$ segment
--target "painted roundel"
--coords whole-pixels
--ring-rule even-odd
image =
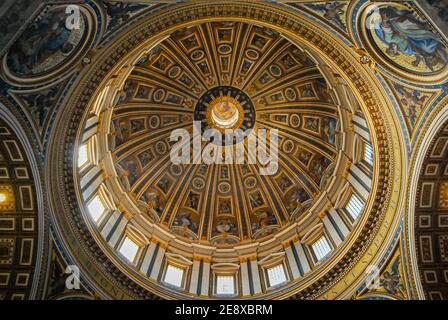
[[[364,25],[361,30],[365,33],[365,42],[367,46],[372,48],[373,52],[379,56],[386,66],[389,64],[393,67],[398,68],[402,71],[423,76],[432,76],[440,74],[446,74],[448,61],[448,51],[446,45],[434,30],[430,29],[428,24],[412,9],[400,4],[384,4],[382,5],[371,5],[367,7],[364,13]]]
[[[86,53],[93,40],[95,25],[93,16],[87,7],[81,6],[76,7],[80,9],[74,13],[70,10],[67,14],[67,6],[56,6],[49,9],[26,28],[21,37],[17,39],[8,52],[3,61],[3,71],[7,79],[13,82],[21,82],[28,83],[37,79],[41,81],[49,77],[53,78],[59,75],[61,71],[71,68],[76,60]],[[72,17],[71,14],[77,15]]]

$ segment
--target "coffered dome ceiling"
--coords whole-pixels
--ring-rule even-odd
[[[148,214],[151,220],[181,237],[221,246],[262,239],[301,219],[311,223],[317,215],[306,217],[306,210],[312,207],[327,189],[330,178],[335,175],[338,151],[342,149],[338,134],[341,130],[341,116],[323,76],[311,58],[296,46],[272,30],[251,24],[231,22],[201,24],[176,31],[140,59],[126,80],[123,90],[113,110],[110,128],[110,150],[116,173],[120,179],[120,187],[129,197],[132,203]],[[260,176],[259,162],[252,164],[193,164],[181,165],[170,162],[170,134],[174,129],[184,128],[193,133],[193,119],[201,122],[203,131],[209,128],[226,128],[226,120],[233,121],[228,128],[245,130],[252,128],[255,133],[259,128],[279,130],[279,170],[274,176]],[[223,111],[215,113],[219,97],[230,100]]]
[[[59,186],[51,196],[55,217],[56,232],[60,232],[69,251],[76,251],[76,258],[94,287],[100,288],[108,298],[295,298],[338,298],[349,287],[358,286],[366,263],[371,262],[396,223],[396,204],[399,199],[403,145],[388,103],[371,71],[375,65],[365,51],[353,49],[307,19],[275,5],[234,1],[216,6],[205,2],[178,4],[175,10],[162,10],[144,18],[121,35],[83,59],[85,67],[80,74],[81,79],[66,98],[64,113],[55,119],[55,132],[64,132],[67,137],[63,142],[52,134],[48,152],[52,160],[47,170],[49,181]],[[270,147],[278,144],[278,166],[259,159],[260,145],[253,149],[250,142],[265,129],[267,134],[268,155],[276,155]],[[189,152],[188,163],[172,161],[182,145]],[[236,133],[229,148],[220,148],[220,141],[229,137],[229,132]],[[232,290],[219,288],[220,281],[229,281]],[[209,129],[217,129],[211,137]]]
[[[173,1],[128,1],[88,0],[67,6],[68,1],[5,0],[0,13],[0,200],[0,299],[42,298],[57,299],[87,298],[118,299],[443,299],[447,298],[448,153],[448,52],[441,6],[442,1],[379,2],[362,0],[324,2],[215,0]],[[80,291],[67,286],[67,272],[80,270]]]

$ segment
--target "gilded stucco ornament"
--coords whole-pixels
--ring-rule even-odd
[[[375,70],[376,66],[376,61],[371,58],[366,50],[362,48],[359,48],[354,51],[359,54],[360,58],[359,58],[361,63],[363,64],[367,64],[372,70]]]

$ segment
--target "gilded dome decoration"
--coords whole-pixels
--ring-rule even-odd
[[[66,1],[4,0],[0,14],[0,299],[211,299],[272,300],[277,299],[366,300],[447,299],[448,225],[448,40],[442,1],[375,2],[370,0],[324,1],[244,1],[240,0],[142,1],[81,0],[69,5]]]
[[[162,226],[182,238],[223,246],[230,246],[269,236],[305,217],[309,208],[318,202],[320,207],[329,205],[320,203],[319,197],[335,173],[335,168],[345,169],[337,160],[338,150],[345,149],[340,141],[341,123],[350,116],[347,110],[342,117],[325,79],[309,56],[289,41],[272,30],[251,24],[229,23],[203,23],[176,32],[141,57],[126,80],[108,123],[100,124],[110,128],[111,156],[116,169],[106,174],[120,177],[122,184],[118,187],[129,194],[129,201],[137,207],[153,211],[149,216]],[[170,162],[171,131],[179,127],[193,131],[193,119],[199,122],[203,133],[213,127],[221,132],[263,128],[280,130],[279,168],[275,175],[263,177],[257,163],[221,164],[192,163],[180,166]],[[257,60],[244,57],[241,62],[235,52],[257,53]],[[208,45],[219,48],[226,44],[226,50],[212,51],[204,44],[208,41],[214,41]],[[313,224],[318,223],[316,213],[306,219]],[[249,148],[248,142],[237,138],[232,143],[246,143],[245,148]],[[244,38],[252,39],[247,45],[238,45]],[[193,102],[194,109],[186,102]],[[268,49],[268,43],[276,44]]]
[[[203,135],[207,129],[215,129],[222,133],[221,141],[225,141],[226,137],[231,140],[231,135],[235,136],[235,142],[232,138],[232,143],[241,141],[244,137],[243,133],[249,131],[254,127],[256,114],[253,103],[249,96],[237,88],[226,86],[219,86],[210,89],[201,96],[197,101],[194,111],[194,120],[197,121],[198,130]]]
[[[419,268],[424,293],[427,299],[435,300],[442,299],[447,293],[447,285],[441,281],[439,275],[444,274],[444,270],[448,261],[448,237],[443,231],[447,224],[448,215],[446,214],[448,209],[448,165],[447,161],[448,131],[448,124],[444,124],[435,135],[432,141],[426,146],[428,149],[422,165],[417,190],[415,197],[415,243],[417,250],[417,261]]]
[[[229,96],[222,96],[212,101],[209,106],[210,112],[211,124],[215,125],[217,128],[226,129],[232,129],[240,127],[236,125],[239,121],[240,117],[242,113],[242,109],[240,103],[235,99]]]
[[[88,152],[78,155],[77,183],[84,219],[90,231],[109,256],[120,260],[124,268],[134,269],[145,285],[167,287],[170,296],[191,297],[276,296],[276,292],[256,287],[233,288],[232,294],[221,292],[217,283],[209,289],[204,273],[197,273],[200,267],[220,283],[222,274],[236,281],[241,257],[258,260],[265,273],[272,268],[293,268],[293,274],[285,277],[282,286],[294,288],[316,272],[342,250],[353,232],[368,223],[364,215],[371,198],[372,189],[377,190],[372,176],[376,166],[376,151],[373,147],[369,117],[351,88],[342,86],[340,75],[329,71],[328,62],[307,43],[281,32],[280,28],[253,21],[229,21],[190,21],[187,26],[174,27],[155,42],[143,43],[126,58],[128,62],[115,64],[113,78],[105,77],[106,87],[100,87],[85,113],[77,147]],[[206,162],[194,155],[195,132],[200,135],[200,152],[217,142],[206,135],[214,127],[225,138],[227,131],[249,130],[249,135],[233,141],[232,148],[241,148],[247,157],[242,163]],[[278,131],[278,167],[274,174],[263,176],[261,163],[249,161],[250,136],[258,130]],[[172,130],[184,129],[187,134],[179,144],[189,146],[190,162],[172,163],[170,155],[179,141],[171,139]],[[165,281],[174,269],[201,285],[184,282],[174,284]],[[171,257],[163,264],[148,264],[156,253]],[[223,150],[219,149],[211,158],[217,158]],[[251,272],[260,272],[251,264]],[[200,132],[193,124],[200,123]]]
[[[38,252],[44,239],[38,239],[42,233],[39,223],[39,212],[42,208],[38,201],[40,188],[35,182],[36,171],[30,159],[29,151],[21,139],[21,134],[16,133],[14,123],[8,119],[0,119],[0,255],[0,281],[1,285],[0,300],[10,300],[31,299],[35,298],[36,293],[34,288],[32,288],[33,278],[39,271],[34,270],[39,256]],[[3,115],[7,115],[3,108],[3,100],[0,106]]]

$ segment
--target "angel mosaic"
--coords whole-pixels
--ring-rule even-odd
[[[428,97],[424,95],[422,95],[419,91],[406,88],[402,86],[396,85],[395,87],[400,96],[400,100],[401,104],[405,109],[405,113],[407,114],[411,126],[414,126],[417,118],[423,108],[425,102]]]
[[[405,289],[401,282],[399,269],[400,263],[400,256],[397,256],[390,269],[390,270],[386,271],[381,275],[380,282],[380,286],[388,293],[394,295],[404,295]]]

